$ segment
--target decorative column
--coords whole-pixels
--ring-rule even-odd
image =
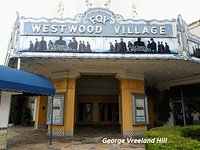
[[[66,99],[66,103],[65,108],[66,106],[65,115],[63,116],[67,116],[65,118],[65,136],[73,136],[74,132],[74,128],[75,114],[75,87],[76,79],[72,78],[70,78],[69,77],[67,86]]]
[[[147,130],[147,125],[143,124],[139,124],[135,125],[133,123],[133,116],[135,112],[134,108],[133,107],[133,94],[144,94],[144,80],[132,79],[122,79],[121,78],[120,83],[121,109],[121,131],[124,136],[134,136],[143,135]]]
[[[37,98],[36,105],[36,109],[35,124],[35,129],[46,129],[47,127],[46,123],[47,113],[48,97],[46,96],[38,96]]]
[[[65,78],[61,79],[52,79],[52,83],[53,83],[56,89],[56,94],[63,93],[65,93],[64,104],[64,108],[63,123],[62,125],[58,125],[54,124],[52,129],[53,135],[60,136],[73,136],[74,132],[74,128],[75,112],[75,85],[76,79],[74,78]],[[48,125],[48,132],[50,132],[50,125]],[[56,100],[55,98],[54,101]]]

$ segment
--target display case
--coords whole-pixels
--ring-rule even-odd
[[[147,96],[144,94],[133,94],[132,97],[132,104],[133,110],[132,108],[133,112],[132,111],[133,115],[133,125],[149,124],[147,123],[149,123],[148,114],[147,99]]]

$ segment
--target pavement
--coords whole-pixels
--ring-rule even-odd
[[[47,130],[43,129],[37,130],[32,127],[13,126],[8,128],[8,149],[11,150],[133,150],[145,150],[144,145],[145,144],[141,144],[129,143],[125,142],[121,144],[117,144],[121,141],[121,143],[123,139],[126,140],[126,137],[122,136],[119,131],[121,130],[119,130],[114,127],[106,127],[102,128],[96,127],[90,127],[84,126],[75,128],[75,132],[74,136],[69,137],[62,137],[54,136],[52,145],[49,144],[49,135],[47,135]],[[117,139],[114,143],[113,139]],[[103,143],[106,142],[108,143]]]

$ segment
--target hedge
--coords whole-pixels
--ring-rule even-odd
[[[167,138],[167,142],[165,143],[157,143],[159,142],[151,143],[145,143],[145,148],[148,150],[200,150],[200,125],[196,125],[192,126],[188,126],[184,127],[176,126],[165,126],[151,129],[145,133],[145,139],[162,138]]]

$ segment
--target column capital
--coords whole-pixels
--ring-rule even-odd
[[[78,72],[74,71],[70,71],[68,75],[68,78],[75,78],[76,79],[80,77],[82,75]]]
[[[79,72],[73,71],[63,71],[61,72],[56,72],[52,73],[51,78],[51,79],[55,79],[68,78],[75,78],[76,79],[80,77],[81,76]]]

